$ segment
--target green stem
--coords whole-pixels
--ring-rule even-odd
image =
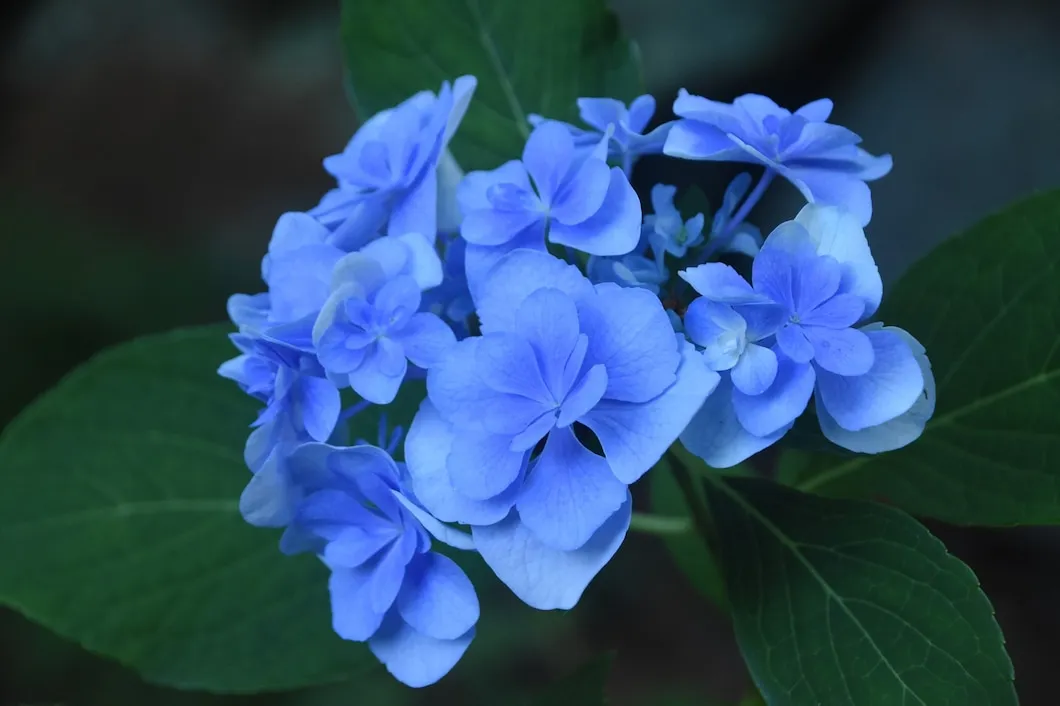
[[[633,512],[630,526],[631,530],[648,534],[661,535],[677,535],[689,532],[693,527],[691,519],[687,517],[653,515],[648,513]]]
[[[684,496],[690,510],[694,527],[706,545],[709,552],[714,556],[718,556],[716,536],[712,520],[702,494],[697,491],[691,472],[679,456],[672,451],[667,451],[666,456],[673,476]]]

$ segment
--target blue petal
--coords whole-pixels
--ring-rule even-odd
[[[473,540],[470,534],[444,524],[434,517],[426,510],[418,505],[401,492],[396,490],[391,490],[394,496],[401,504],[422,526],[431,536],[453,548],[464,550],[474,550]]]
[[[398,276],[388,281],[375,293],[372,303],[377,317],[383,321],[397,320],[402,323],[408,320],[419,308],[421,297],[420,289],[415,281],[411,277],[405,276]]]
[[[318,312],[328,297],[333,269],[345,253],[333,246],[320,244],[301,248],[270,259],[268,284],[270,289],[271,321],[287,323]]]
[[[410,687],[419,688],[433,684],[446,675],[461,658],[476,634],[473,628],[456,640],[441,640],[422,635],[407,624],[395,613],[391,613],[378,631],[368,643],[372,652],[395,678]]]
[[[596,129],[602,132],[606,130],[608,124],[623,122],[627,115],[626,106],[620,101],[610,98],[578,98],[577,103],[581,120]],[[650,120],[653,109],[648,116]]]
[[[520,520],[518,513],[513,512],[503,521],[494,525],[472,527],[475,543],[484,559],[497,576],[525,603],[540,610],[570,609],[575,606],[589,583],[617,551],[623,540],[630,524],[632,500],[627,490],[622,506],[576,551],[561,551],[544,545]]]
[[[540,361],[545,384],[553,397],[560,398],[567,391],[562,378],[565,367],[579,341],[580,327],[577,310],[573,301],[562,291],[550,287],[540,289],[530,294],[519,306],[515,318],[515,329],[529,341]]]
[[[679,276],[687,282],[702,296],[712,301],[733,304],[772,303],[769,299],[755,292],[751,285],[730,266],[720,263],[709,263],[680,271]]]
[[[338,389],[328,380],[321,378],[302,376],[298,383],[299,392],[296,401],[303,425],[310,437],[318,441],[326,441],[331,435],[336,426],[341,409],[341,401]]]
[[[836,260],[828,256],[814,256],[800,262],[795,273],[795,287],[794,310],[801,315],[810,313],[834,296],[838,290],[841,278],[841,267]]]
[[[461,235],[469,243],[476,245],[497,246],[506,244],[536,225],[534,232],[543,231],[546,215],[542,210],[505,210],[491,208],[467,212],[461,225]]]
[[[852,214],[835,207],[806,204],[796,217],[796,221],[804,226],[816,244],[818,254],[831,256],[839,262],[843,269],[842,279],[839,291],[856,295],[865,301],[864,317],[872,316],[882,300],[882,281],[863,231],[858,219]]]
[[[609,283],[596,285],[596,295],[577,302],[582,331],[588,336],[589,343],[586,364],[603,363],[607,371],[608,383],[605,398],[633,402],[645,402],[657,396],[673,383],[681,356],[668,318],[658,298],[646,290],[625,288]]]
[[[509,242],[500,246],[482,246],[470,244],[466,245],[464,266],[469,290],[475,306],[481,306],[482,296],[481,292],[484,284],[492,274],[493,269],[509,254],[516,250],[528,250],[546,253],[545,232],[546,221],[542,220],[519,234]]]
[[[502,331],[520,332],[517,323],[517,312],[524,301],[537,290],[544,288],[558,289],[576,301],[593,293],[592,285],[582,274],[578,268],[554,257],[543,251],[520,249],[509,252],[499,259],[477,293],[473,291],[483,333]],[[472,248],[468,247],[469,262]]]
[[[447,557],[431,551],[419,557],[410,564],[407,579],[397,599],[397,609],[402,619],[417,632],[425,636],[441,640],[457,639],[472,629],[479,618],[479,603],[472,583],[456,563]]]
[[[300,212],[286,212],[280,216],[274,227],[268,247],[269,254],[274,255],[297,250],[305,246],[325,244],[330,232],[314,218],[308,214]]]
[[[838,294],[811,311],[800,316],[801,323],[805,325],[821,326],[833,329],[844,329],[852,326],[861,319],[864,311],[864,300],[852,294]]]
[[[731,375],[734,386],[743,393],[749,395],[758,395],[766,391],[773,383],[776,377],[778,369],[778,362],[776,354],[768,348],[754,344],[748,344],[738,363],[733,367]]]
[[[797,270],[795,256],[782,248],[770,247],[768,239],[762,249],[753,261],[752,270],[752,280],[755,292],[761,293],[774,302],[783,306],[791,313],[795,313],[796,307],[794,299]]]
[[[392,543],[388,549],[376,560],[364,566],[371,572],[368,589],[368,596],[371,609],[379,613],[385,613],[395,601],[405,578],[407,561],[405,548],[408,544],[399,540]]]
[[[642,218],[642,213],[639,199],[622,170],[616,167],[611,169],[606,195],[600,208],[589,218],[576,224],[569,224],[557,221],[551,223],[548,236],[550,242],[569,246],[590,254],[602,256],[622,255],[631,252],[639,243]]]
[[[815,376],[814,369],[811,365],[797,363],[783,356],[778,356],[778,371],[773,385],[764,393],[757,395],[746,395],[735,388],[732,398],[736,416],[747,431],[756,436],[764,437],[773,434],[793,422],[805,409],[813,392]]]
[[[355,641],[366,641],[378,630],[383,619],[383,613],[378,613],[371,609],[369,594],[371,572],[363,568],[339,568],[332,571],[329,581],[329,587],[334,631],[343,639]]]
[[[556,424],[560,427],[566,427],[579,420],[599,403],[605,392],[608,384],[608,379],[605,367],[601,364],[597,364],[588,369],[569,392],[563,401]]]
[[[814,356],[814,348],[802,326],[795,324],[790,324],[782,327],[775,333],[778,346],[783,353],[789,358],[800,364],[808,363]]]
[[[871,194],[868,185],[856,175],[839,172],[829,168],[782,168],[781,172],[799,189],[809,202],[827,206],[836,206],[852,213],[862,227],[871,221],[872,210]]]
[[[533,179],[542,200],[547,205],[551,205],[553,198],[567,175],[574,155],[574,141],[568,130],[560,124],[548,121],[535,128],[527,140],[522,156],[523,163]]]
[[[344,529],[325,547],[324,556],[325,563],[333,569],[342,568],[353,568],[361,566],[371,559],[398,536],[399,531],[398,527],[388,527],[380,531],[373,531],[360,527],[351,526]]]
[[[568,551],[579,548],[586,543],[593,534],[621,505],[627,492],[624,484],[616,478],[606,460],[585,448],[576,438],[570,427],[552,430],[540,456],[530,469],[516,505],[523,522],[545,546]]]
[[[270,453],[260,468],[251,478],[240,497],[239,504],[240,512],[247,523],[260,527],[283,527],[290,523],[294,515],[295,506],[301,498],[301,493],[292,483],[286,471],[286,456],[279,448]]]
[[[772,434],[762,437],[754,436],[744,428],[736,416],[732,400],[733,386],[729,376],[723,375],[720,383],[690,422],[680,437],[682,443],[688,451],[701,458],[710,466],[716,468],[728,468],[736,465],[776,442],[792,427],[790,423]]]
[[[398,236],[410,233],[415,233],[434,236],[437,230],[437,204],[438,188],[436,172],[432,167],[422,176],[418,182],[395,203],[388,222],[387,235]]]
[[[604,401],[582,420],[596,435],[603,449],[605,457],[614,475],[623,483],[631,484],[656,463],[684,430],[719,382],[720,376],[707,368],[690,344],[684,344],[681,363],[676,380],[662,395],[646,403],[638,404]]]
[[[551,400],[551,394],[543,378],[534,349],[526,339],[514,333],[491,333],[482,336],[476,349],[474,363],[482,380],[491,388],[499,392],[520,396],[540,403],[542,413]]]
[[[391,334],[391,338],[400,343],[407,358],[414,364],[424,369],[428,369],[440,362],[448,352],[456,343],[456,338],[451,328],[435,314],[421,312],[413,315],[402,329]]]
[[[476,501],[460,494],[454,489],[445,463],[453,447],[454,434],[452,426],[443,420],[429,400],[425,400],[414,418],[405,440],[404,452],[415,496],[435,517],[444,522],[459,522],[467,524],[487,524],[499,521],[506,516],[514,501],[515,494],[521,486],[517,479],[510,491],[488,500]]]
[[[457,433],[446,463],[452,485],[458,493],[474,500],[487,500],[501,494],[513,484],[522,473],[527,453],[510,451],[511,437],[479,432],[468,431]]]
[[[611,184],[611,171],[605,161],[591,158],[585,160],[582,164],[565,182],[553,201],[549,212],[552,219],[556,222],[569,225],[580,223],[591,217],[603,206]]]
[[[823,370],[819,372],[817,384],[821,400],[826,410],[839,426],[850,431],[856,431],[888,422],[909,410],[925,390],[925,383],[921,368],[908,342],[895,332],[884,330],[869,330],[865,335],[870,339],[875,354],[872,368],[864,375],[849,377],[834,374]]]
[[[831,329],[814,326],[804,326],[803,330],[813,347],[815,363],[821,368],[829,372],[845,376],[855,376],[864,375],[872,368],[874,359],[873,346],[866,334],[854,329]]]
[[[349,374],[350,385],[356,393],[366,400],[375,404],[388,404],[394,400],[404,378],[407,367],[406,359],[400,350],[400,345],[394,344],[396,349],[383,344],[385,339],[381,339],[367,353],[365,359],[360,366]]]
[[[809,103],[796,110],[795,114],[804,117],[809,121],[818,122],[823,122],[827,120],[831,113],[833,108],[833,103],[829,98],[815,100]]]
[[[889,421],[857,431],[850,431],[841,427],[829,413],[818,391],[816,397],[816,408],[822,431],[827,438],[838,445],[859,453],[880,453],[904,447],[920,437],[926,424],[933,414],[935,405],[935,383],[930,364],[921,345],[903,329],[889,327],[885,329],[902,337],[910,347],[920,367],[924,380],[924,391],[910,409]],[[881,329],[880,324],[874,324],[862,330],[868,331]]]

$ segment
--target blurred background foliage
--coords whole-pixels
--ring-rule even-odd
[[[11,419],[26,403],[100,348],[144,333],[222,320],[228,293],[258,290],[258,264],[275,219],[282,211],[308,208],[330,184],[319,160],[341,148],[358,122],[343,95],[336,0],[13,0],[0,9],[0,355],[0,425]],[[894,154],[895,171],[873,186],[875,213],[868,235],[887,283],[936,243],[1017,197],[1060,183],[1060,42],[1060,6],[1050,0],[742,0],[611,0],[627,31],[642,47],[647,85],[664,110],[679,86],[724,101],[744,92],[764,92],[790,108],[826,95],[836,100],[835,120],[863,135],[868,150]],[[746,678],[727,622],[672,565],[657,540],[635,535],[596,581],[577,610],[562,619],[544,620],[540,635],[467,678],[447,680],[430,694],[430,704],[515,703],[485,696],[533,691],[604,650],[618,651],[608,687],[615,705],[736,703],[746,690]],[[182,693],[145,685],[130,671],[53,636],[11,612],[0,611],[0,703],[304,706],[428,703],[414,691],[385,701],[345,684],[292,693],[243,697]],[[1054,599],[1060,537],[1056,530],[964,530],[930,526],[979,576],[1007,637],[1024,706],[1055,704],[1055,646],[1060,636],[1060,611]],[[663,177],[717,195],[736,170],[675,163],[649,158],[635,176],[641,190]],[[766,230],[793,213],[800,199],[793,189],[779,188],[770,194],[754,219]]]

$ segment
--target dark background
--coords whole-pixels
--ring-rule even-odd
[[[0,11],[0,394],[0,424],[98,348],[147,332],[222,319],[228,293],[258,290],[257,267],[275,219],[282,211],[309,208],[330,184],[319,161],[342,147],[357,123],[343,96],[336,0],[10,0]],[[870,152],[894,154],[895,171],[873,186],[874,217],[868,233],[885,282],[893,282],[910,263],[940,241],[1021,195],[1060,185],[1060,4],[1047,0],[859,0],[613,0],[612,4],[643,51],[647,84],[665,111],[678,86],[725,101],[747,91],[766,93],[790,109],[824,95],[837,102],[833,120],[861,133]],[[547,646],[524,650],[493,683],[530,685],[563,672],[599,650],[619,650],[611,685],[614,703],[657,705],[670,693],[696,705],[716,696],[734,702],[747,683],[726,619],[699,599],[653,539],[633,536],[572,617],[574,626]],[[1055,600],[1060,536],[1053,530],[961,530],[931,525],[952,551],[972,566],[994,603],[1016,667],[1018,687],[1024,706],[1054,705],[1060,611]],[[133,674],[42,631],[14,614],[0,612],[0,703],[281,705],[305,706],[360,703],[350,686],[294,694],[231,698],[181,694],[141,684]],[[751,218],[766,230],[794,213],[800,200],[787,185],[775,188]],[[700,176],[700,165],[682,165],[678,181],[697,179],[715,197],[732,171]],[[467,703],[472,687],[446,683],[431,703]],[[661,175],[660,161],[646,160],[635,181],[643,188]]]

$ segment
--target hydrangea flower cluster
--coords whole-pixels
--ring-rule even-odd
[[[681,92],[673,106],[678,119],[649,129],[656,102],[644,95],[627,105],[605,97],[577,101],[585,128],[534,115],[522,156],[490,171],[461,172],[448,147],[472,98],[476,79],[465,76],[372,117],[324,167],[338,182],[314,209],[280,216],[261,266],[266,293],[233,296],[228,304],[239,354],[218,370],[264,406],[246,442],[245,459],[252,474],[239,504],[245,519],[255,526],[281,528],[284,553],[312,552],[329,568],[333,629],[344,639],[363,642],[397,679],[416,688],[439,680],[457,663],[473,640],[480,610],[474,587],[449,550],[477,554],[518,597],[537,609],[570,609],[621,545],[631,523],[633,485],[677,442],[715,468],[735,465],[781,439],[812,403],[824,437],[854,452],[876,453],[904,446],[918,437],[934,408],[934,383],[924,349],[907,332],[870,321],[882,299],[882,284],[862,229],[872,214],[867,182],[890,171],[890,159],[865,153],[855,133],[827,122],[832,103],[819,100],[790,113],[763,96],[745,95],[729,105]],[[754,187],[749,173],[734,178],[715,213],[682,213],[676,185],[654,185],[647,215],[629,181],[634,165],[644,155],[744,162],[765,168]],[[419,379],[427,389],[405,436],[382,421],[376,443],[350,438],[349,426],[374,406],[389,404]],[[796,186],[809,201],[794,220],[780,224],[764,239],[746,217],[778,174]]]

